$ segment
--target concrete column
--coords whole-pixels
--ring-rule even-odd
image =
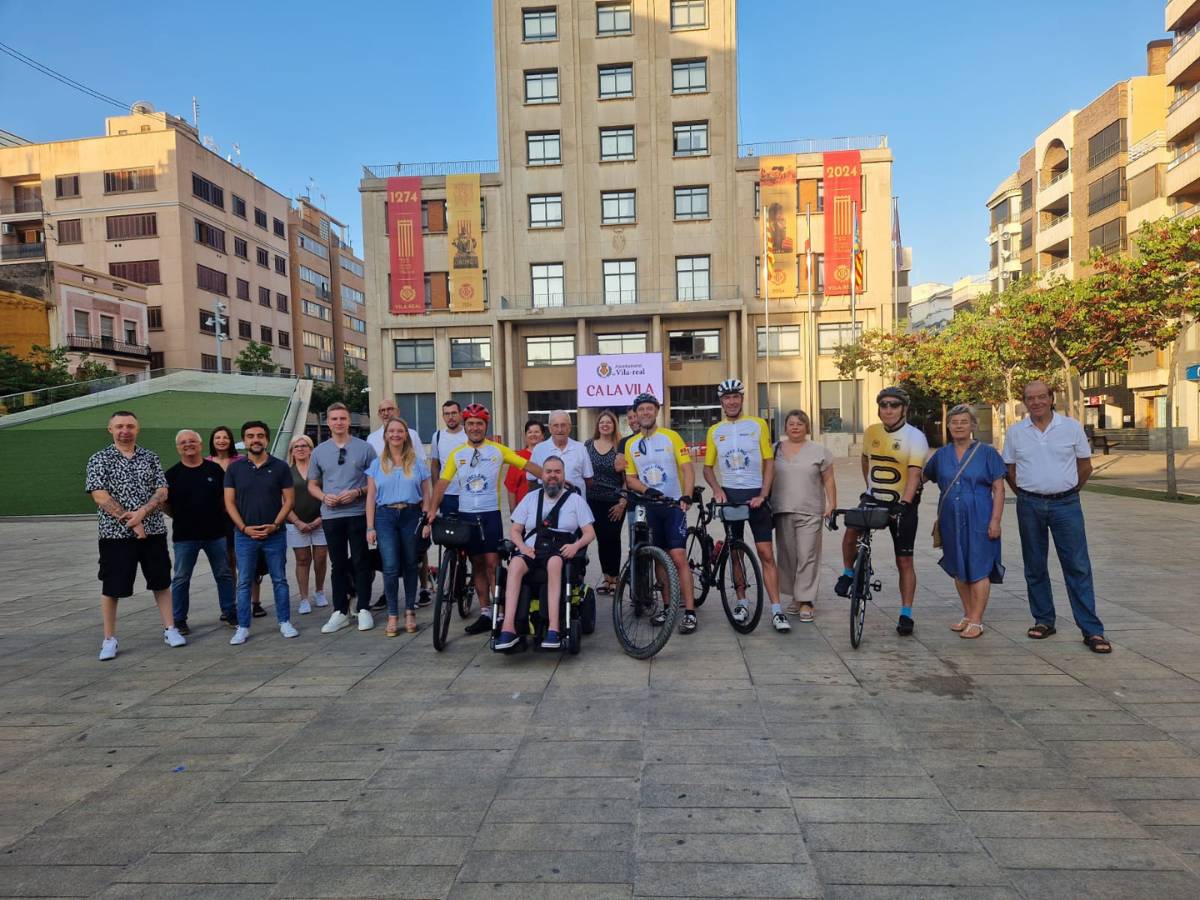
[[[493,427],[493,433],[500,431],[506,438],[511,430],[510,421],[506,406],[502,407],[498,399],[505,396],[505,387],[506,381],[503,370],[496,365],[496,361],[505,355],[504,350],[502,328],[500,322],[496,321],[491,324],[492,362],[492,404],[493,412],[496,422]]]
[[[669,421],[669,390],[667,385],[670,377],[670,364],[668,359],[664,359],[663,370],[663,383],[661,387],[662,396],[659,398],[663,405],[662,414],[660,418],[660,425],[666,426]],[[662,352],[663,348],[662,323],[662,315],[656,314],[651,317],[650,332],[650,352]]]
[[[505,421],[509,423],[517,422],[517,397],[519,390],[515,377],[515,355],[513,341],[513,323],[507,319],[503,324],[503,338],[493,358],[493,367],[497,364],[498,357],[503,356],[504,376],[504,397]]]
[[[730,311],[728,315],[728,345],[730,349],[727,367],[728,377],[739,377],[748,382],[748,370],[741,362],[745,354],[739,335],[744,334],[744,330],[739,329],[739,311]],[[750,350],[751,356],[753,359],[753,350]]]
[[[576,439],[583,440],[590,435],[594,426],[594,418],[596,410],[589,408],[579,408],[577,414]],[[577,320],[576,333],[576,356],[583,355],[590,353],[589,335],[586,320],[582,317]]]

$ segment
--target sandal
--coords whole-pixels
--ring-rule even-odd
[[[784,609],[784,612],[788,615],[799,615],[803,610],[801,605],[797,602],[793,602]]]
[[[405,631],[410,634],[416,633],[418,631],[418,627],[416,621],[415,613],[411,612],[406,612]]]
[[[1040,640],[1056,634],[1055,626],[1038,623],[1027,630],[1027,637],[1031,639]]]
[[[1112,646],[1102,634],[1084,636],[1083,641],[1093,652],[1100,654],[1107,654],[1112,652]]]
[[[960,639],[976,639],[982,636],[984,632],[984,626],[980,623],[968,622],[959,634]]]
[[[950,630],[961,634],[967,627],[969,623],[968,618],[963,617],[956,623],[949,626]]]
[[[803,623],[814,623],[814,610],[811,604],[802,604],[798,617],[799,621]]]
[[[400,632],[398,623],[393,621],[389,620],[385,630],[385,637],[391,638],[399,636]]]

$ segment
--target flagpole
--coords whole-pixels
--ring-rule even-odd
[[[892,330],[894,334],[899,331],[898,316],[899,307],[898,294],[898,276],[901,260],[902,251],[899,244],[898,221],[898,196],[892,196],[893,232],[892,244],[893,250],[893,284],[892,307],[893,315]]]
[[[810,422],[815,420],[819,422],[818,399],[817,395],[815,354],[816,350],[814,306],[814,275],[812,247],[811,203],[807,203],[806,208],[806,261],[808,308],[806,333],[808,346],[806,354],[806,379],[808,383]]]
[[[858,225],[858,201],[852,201],[852,223],[853,237],[850,280],[850,289],[851,341],[855,340],[857,332],[857,273],[859,232]],[[852,374],[856,387],[856,404],[859,408],[854,411],[854,421],[851,434],[855,436],[858,432],[858,418],[862,411],[862,404],[857,389],[858,373],[856,365]]]
[[[759,212],[763,227],[763,247],[760,267],[762,271],[762,295],[764,304],[765,350],[765,363],[766,367],[765,380],[766,389],[765,393],[768,413],[770,413],[771,395],[771,367],[769,317],[769,282],[768,262],[769,252],[768,243],[767,212],[763,197],[762,183],[760,179],[760,208]],[[770,424],[774,425],[774,416],[772,415]]]

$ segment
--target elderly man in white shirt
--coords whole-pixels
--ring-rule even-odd
[[[394,418],[398,418],[398,409],[394,400],[386,398],[380,401],[377,410],[381,425],[369,434],[366,439],[379,457],[383,457],[384,441],[384,431],[388,422]],[[423,441],[415,428],[411,423],[405,423],[408,425],[409,437],[418,461],[424,462],[426,458],[426,453]]]
[[[1017,513],[1029,605],[1035,622],[1026,633],[1030,639],[1043,639],[1054,634],[1056,617],[1048,568],[1049,538],[1053,536],[1075,622],[1081,630],[1084,643],[1095,653],[1111,653],[1111,644],[1105,639],[1103,624],[1096,615],[1093,579],[1079,492],[1092,473],[1091,450],[1080,422],[1053,411],[1053,390],[1043,381],[1033,381],[1025,387],[1024,402],[1030,415],[1007,430],[1002,458],[1007,465],[1007,481],[1017,495]]]
[[[593,475],[593,468],[590,456],[584,444],[570,437],[572,423],[569,414],[562,410],[555,410],[549,418],[550,439],[540,443],[532,450],[531,461],[539,465],[552,455],[557,456],[563,461],[566,483],[585,495]],[[529,480],[536,483],[538,479],[530,475]]]

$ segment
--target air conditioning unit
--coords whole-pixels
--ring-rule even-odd
[[[11,235],[15,233],[15,229],[11,223],[0,223],[0,235]]]

